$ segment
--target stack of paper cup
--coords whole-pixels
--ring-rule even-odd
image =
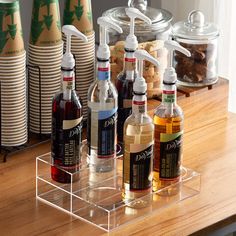
[[[1,89],[0,93],[1,101],[1,146],[18,146],[26,143],[28,138],[27,120],[26,91],[26,54],[24,47],[20,15],[19,2],[16,0],[0,0],[0,72]]]
[[[61,85],[61,60],[63,52],[63,42],[61,36],[61,30],[59,8],[58,0],[48,1],[34,0],[31,26],[31,30],[28,59],[29,65],[29,117],[30,131],[34,133],[49,134],[51,133],[51,119],[52,99],[55,94],[60,91]]]
[[[86,120],[87,116],[87,96],[88,90],[91,84],[94,80],[95,55],[95,33],[93,29],[91,2],[90,0],[66,0],[65,4],[64,17],[64,25],[70,24],[74,26],[88,37],[88,42],[86,43],[76,37],[72,37],[71,44],[71,50],[75,57],[76,63],[75,69],[76,71],[76,90],[77,90],[83,105],[83,116]],[[66,38],[63,34],[63,41],[66,42]],[[65,52],[65,46],[64,49]]]

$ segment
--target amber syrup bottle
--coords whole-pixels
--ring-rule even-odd
[[[176,50],[184,54],[189,57],[191,55],[189,51],[174,41],[165,41],[165,47],[168,51],[169,55],[167,69],[166,67],[163,80],[162,103],[157,108],[154,115],[155,135],[154,133],[155,145],[153,185],[153,190],[156,191],[161,190],[157,195],[162,195],[169,196],[177,194],[180,190],[181,172],[183,137],[183,123],[184,119],[182,109],[176,104],[176,86],[177,76],[175,70],[172,65],[173,51]]]

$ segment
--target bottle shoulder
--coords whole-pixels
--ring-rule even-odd
[[[162,118],[168,117],[170,117],[166,115],[168,110],[168,107],[166,106],[162,103],[156,108],[154,115]],[[173,106],[173,110],[172,117],[183,117],[183,111],[181,107],[176,104]]]
[[[75,90],[73,90],[71,94],[71,99],[69,100],[63,98],[63,92],[60,92],[54,95],[53,100],[53,102],[55,102],[59,104],[71,103],[73,104],[79,108],[81,108],[82,107],[81,102],[79,96]]]
[[[107,87],[107,91],[106,96],[107,94],[107,100],[113,99],[117,99],[118,95],[118,94],[117,90],[115,86],[110,80],[108,81],[100,81],[96,80],[89,88],[88,93],[88,100],[91,101],[99,102],[99,96],[100,92],[104,93],[105,92],[101,89],[104,89],[104,87]]]
[[[142,118],[142,122],[138,121],[137,120],[134,115],[135,114],[131,114],[127,119],[126,118],[125,125],[129,125],[127,124],[136,126],[139,125],[149,125],[154,127],[152,118],[149,116],[148,115],[144,115]]]

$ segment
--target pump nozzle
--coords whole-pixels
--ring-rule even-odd
[[[66,36],[67,40],[66,41],[66,51],[64,55],[63,54],[62,63],[62,67],[65,68],[73,69],[75,65],[75,61],[73,56],[71,52],[71,36],[73,35],[81,39],[85,42],[88,42],[88,40],[86,36],[78,30],[75,26],[71,25],[65,25],[62,27],[62,31]]]
[[[118,32],[119,33],[123,33],[123,31],[121,27],[116,24],[112,22],[111,21],[108,17],[99,17],[97,20],[97,22],[100,27],[100,42],[97,53],[97,57],[100,59],[109,60],[110,56],[110,50],[107,44],[106,37],[107,29],[112,29]]]
[[[134,34],[135,20],[135,18],[138,18],[142,20],[148,24],[151,25],[152,23],[151,19],[150,19],[145,15],[142,13],[136,8],[129,7],[131,8],[125,8],[126,14],[130,19],[130,32],[126,39],[125,44],[125,48],[130,49],[128,50],[133,50],[135,51],[138,47],[138,43],[137,38]]]
[[[147,89],[147,85],[145,80],[143,77],[143,60],[146,60],[150,62],[156,66],[158,67],[160,65],[159,61],[149,54],[147,51],[143,50],[137,50],[136,52],[135,50],[134,56],[137,58],[138,62],[138,76],[135,81],[134,83],[133,90],[134,92],[142,94],[145,94]]]
[[[189,57],[191,56],[191,54],[187,49],[182,46],[177,42],[172,40],[169,40],[164,42],[164,46],[168,51],[168,65],[166,69],[165,70],[163,79],[164,83],[169,84],[171,84],[170,85],[175,83],[177,79],[177,74],[176,76],[175,70],[173,67],[173,53],[175,50],[180,52]]]

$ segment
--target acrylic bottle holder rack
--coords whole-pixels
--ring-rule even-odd
[[[79,171],[72,173],[59,168],[64,174],[68,176],[70,183],[66,184],[56,182],[51,179],[51,170],[52,162],[50,153],[37,157],[36,162],[36,197],[43,202],[70,214],[75,217],[87,222],[106,231],[110,231],[126,224],[130,223],[155,212],[156,213],[164,208],[177,203],[193,196],[200,192],[200,174],[188,168],[182,168],[182,177],[180,182],[174,185],[171,185],[158,191],[135,200],[136,201],[149,202],[148,205],[142,208],[136,208],[132,207],[136,202],[123,203],[122,198],[122,159],[113,160],[114,168],[107,172],[100,172],[95,165],[87,164],[87,157],[86,152],[83,152],[82,159],[82,165]],[[179,190],[177,194],[170,196],[163,195],[171,189],[175,188]]]

